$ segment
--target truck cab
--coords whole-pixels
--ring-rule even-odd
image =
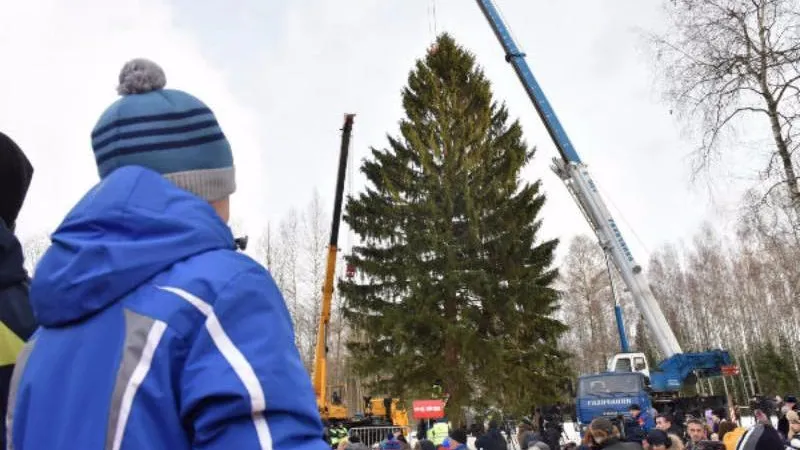
[[[581,436],[594,418],[605,417],[613,421],[621,416],[625,418],[630,417],[629,407],[634,404],[639,405],[643,411],[651,411],[652,405],[644,374],[640,372],[630,371],[632,372],[609,372],[579,376],[576,400],[576,414]]]
[[[630,352],[628,353],[618,353],[611,358],[608,363],[608,372],[619,372],[623,373],[628,372],[635,372],[642,373],[645,377],[648,381],[650,377],[650,368],[644,353],[636,352]]]

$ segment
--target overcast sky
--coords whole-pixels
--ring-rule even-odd
[[[114,99],[118,71],[127,59],[142,56],[156,60],[166,71],[169,87],[186,90],[210,104],[234,147],[239,186],[232,212],[252,236],[293,207],[304,208],[316,187],[327,205],[332,203],[342,113],[357,112],[352,149],[355,163],[368,154],[368,146],[382,146],[402,115],[399,95],[415,59],[422,57],[433,38],[429,0],[239,0],[226,2],[206,0],[144,0],[128,1],[78,0],[0,0],[0,56],[0,128],[17,140],[31,158],[37,172],[18,227],[23,238],[50,231],[97,178],[89,135],[99,115]],[[690,186],[687,156],[693,143],[680,137],[679,127],[654,88],[653,71],[636,28],[657,29],[664,26],[660,0],[497,0],[539,81],[618,219],[635,254],[643,260],[661,244],[690,237],[704,218],[726,223],[723,213],[739,195],[736,185],[720,184],[713,204],[705,186]],[[547,166],[556,151],[476,3],[469,0],[436,0],[436,32],[447,31],[476,55],[492,82],[495,96],[507,102],[513,116],[521,118],[528,142],[539,147],[537,159],[524,173],[528,179],[542,178],[548,199],[544,219],[544,236],[566,238],[589,230],[572,199]],[[355,170],[354,190],[363,184]]]

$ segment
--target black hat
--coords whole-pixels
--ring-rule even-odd
[[[658,446],[665,445],[668,449],[671,445],[671,440],[665,431],[657,429],[653,429],[647,434],[646,441],[652,446]]]
[[[20,148],[11,138],[0,132],[0,217],[7,227],[13,229],[16,220],[28,190],[33,174],[33,168],[29,161]]]
[[[449,434],[450,439],[454,440],[460,444],[466,444],[467,442],[467,437],[466,432],[462,429],[454,429],[456,430],[452,430]]]
[[[784,400],[785,403],[797,403],[797,398],[793,395],[787,395]]]
[[[631,404],[629,407],[629,411],[641,411],[641,407],[637,404]]]

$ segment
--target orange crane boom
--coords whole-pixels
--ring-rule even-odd
[[[327,357],[328,349],[327,342],[331,313],[336,263],[338,248],[338,236],[339,232],[346,170],[352,128],[355,114],[345,114],[344,123],[342,130],[341,144],[330,239],[328,248],[325,277],[322,292],[322,306],[317,334],[312,381],[315,390],[318,407],[323,419],[344,420],[348,418],[348,412],[346,407],[342,405],[333,405],[328,401],[327,384]]]

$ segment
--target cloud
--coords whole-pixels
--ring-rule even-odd
[[[200,2],[193,0],[142,0],[125,2],[34,0],[9,4],[0,18],[0,50],[16,69],[0,71],[0,127],[20,141],[38,167],[33,189],[20,221],[22,234],[52,229],[97,177],[89,145],[89,133],[101,111],[115,98],[114,88],[118,70],[126,59],[144,54],[164,65],[170,85],[195,93],[214,108],[235,149],[241,190],[234,198],[234,216],[254,238],[266,220],[276,221],[292,208],[303,209],[316,187],[325,205],[332,206],[342,113],[357,112],[351,149],[350,179],[356,192],[364,185],[357,168],[371,146],[384,147],[386,132],[395,134],[402,112],[400,94],[415,59],[423,56],[434,35],[430,32],[429,2],[361,0],[349,8],[327,0]],[[532,68],[572,140],[607,199],[637,258],[646,263],[647,253],[665,241],[678,240],[694,233],[701,220],[715,216],[708,208],[708,193],[689,188],[686,156],[693,144],[682,139],[667,106],[659,102],[651,65],[642,54],[635,28],[657,28],[663,22],[658,0],[626,0],[599,3],[571,0],[556,2],[523,2],[497,1]],[[568,239],[572,234],[592,232],[559,179],[548,170],[550,159],[558,154],[475,1],[437,0],[437,30],[449,32],[478,57],[498,99],[506,101],[513,117],[520,117],[529,144],[538,146],[537,158],[523,174],[528,180],[541,179],[548,199],[544,212],[543,237]],[[738,189],[727,185],[718,199],[722,204],[738,198]]]
[[[19,232],[24,237],[53,230],[72,206],[98,179],[89,139],[91,130],[102,111],[116,99],[115,87],[119,70],[127,59],[142,56],[158,61],[167,74],[168,86],[188,91],[211,106],[233,146],[239,187],[233,198],[233,215],[256,229],[263,220],[259,198],[263,197],[260,175],[262,145],[255,113],[236,100],[221,71],[208,61],[192,33],[178,28],[173,23],[175,12],[167,3],[157,0],[143,0],[127,2],[107,2],[100,0],[78,0],[67,2],[38,0],[5,4],[0,20],[0,51],[6,62],[0,74],[0,128],[14,138],[28,154],[35,168],[34,180],[19,221]]]

